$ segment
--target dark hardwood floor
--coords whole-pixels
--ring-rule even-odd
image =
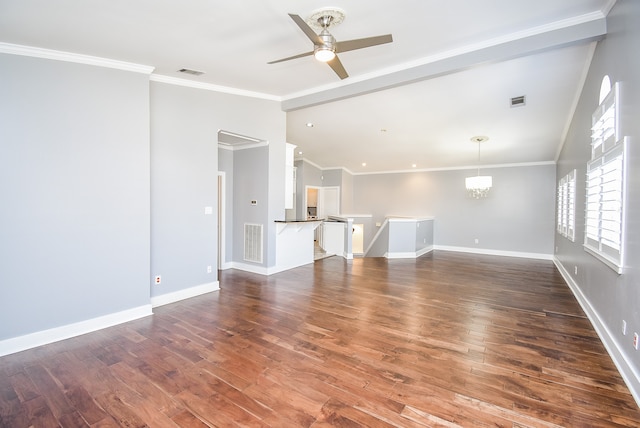
[[[513,427],[639,427],[640,411],[590,324],[552,262],[443,252],[435,252],[415,260],[357,259],[350,262],[334,256],[297,269],[266,277],[233,270],[221,272],[221,291],[155,309],[152,317],[0,358],[0,425],[4,427],[105,427],[112,426],[141,427],[262,426],[285,427],[363,426],[372,427],[492,426]]]

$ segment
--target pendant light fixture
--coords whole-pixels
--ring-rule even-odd
[[[477,176],[467,177],[465,181],[467,191],[471,197],[478,199],[487,197],[488,193],[492,186],[492,176],[480,176],[480,148],[481,144],[489,139],[487,136],[473,136],[470,141],[478,144],[478,171]]]

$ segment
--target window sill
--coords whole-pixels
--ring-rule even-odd
[[[623,266],[619,264],[619,262],[610,258],[598,251],[584,244],[585,251],[601,261],[607,266],[613,270],[619,275],[623,273]]]

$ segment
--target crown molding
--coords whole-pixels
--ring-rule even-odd
[[[542,161],[538,162],[511,163],[503,164],[498,164],[467,166],[461,166],[437,168],[430,168],[403,170],[377,171],[351,173],[354,175],[369,175],[392,174],[403,174],[408,173],[429,172],[453,171],[464,170],[477,170],[479,166],[482,169],[518,168],[521,167],[556,165],[556,161]]]
[[[255,143],[239,145],[240,146],[227,145],[222,143],[218,143],[218,148],[221,149],[229,151],[236,151],[255,148],[260,147],[268,146],[270,142],[266,141],[261,141]]]
[[[152,74],[149,80],[157,82],[169,84],[207,90],[211,91],[243,96],[248,97],[263,99],[271,101],[281,102],[282,98],[281,97],[263,93],[256,92],[218,85],[206,83],[180,78],[157,74]]]
[[[155,67],[104,58],[67,52],[14,44],[4,43],[0,42],[0,53],[47,59],[77,63],[134,72],[145,74],[151,74]]]

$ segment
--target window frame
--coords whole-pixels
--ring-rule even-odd
[[[625,207],[628,137],[621,137],[619,124],[620,110],[620,85],[616,82],[609,93],[600,104],[592,116],[592,148],[591,159],[587,164],[585,194],[585,208],[584,249],[621,275],[624,265]]]
[[[559,180],[558,186],[557,203],[557,232],[574,243],[575,240],[575,231],[576,217],[575,213],[576,201],[576,169],[574,169]]]

